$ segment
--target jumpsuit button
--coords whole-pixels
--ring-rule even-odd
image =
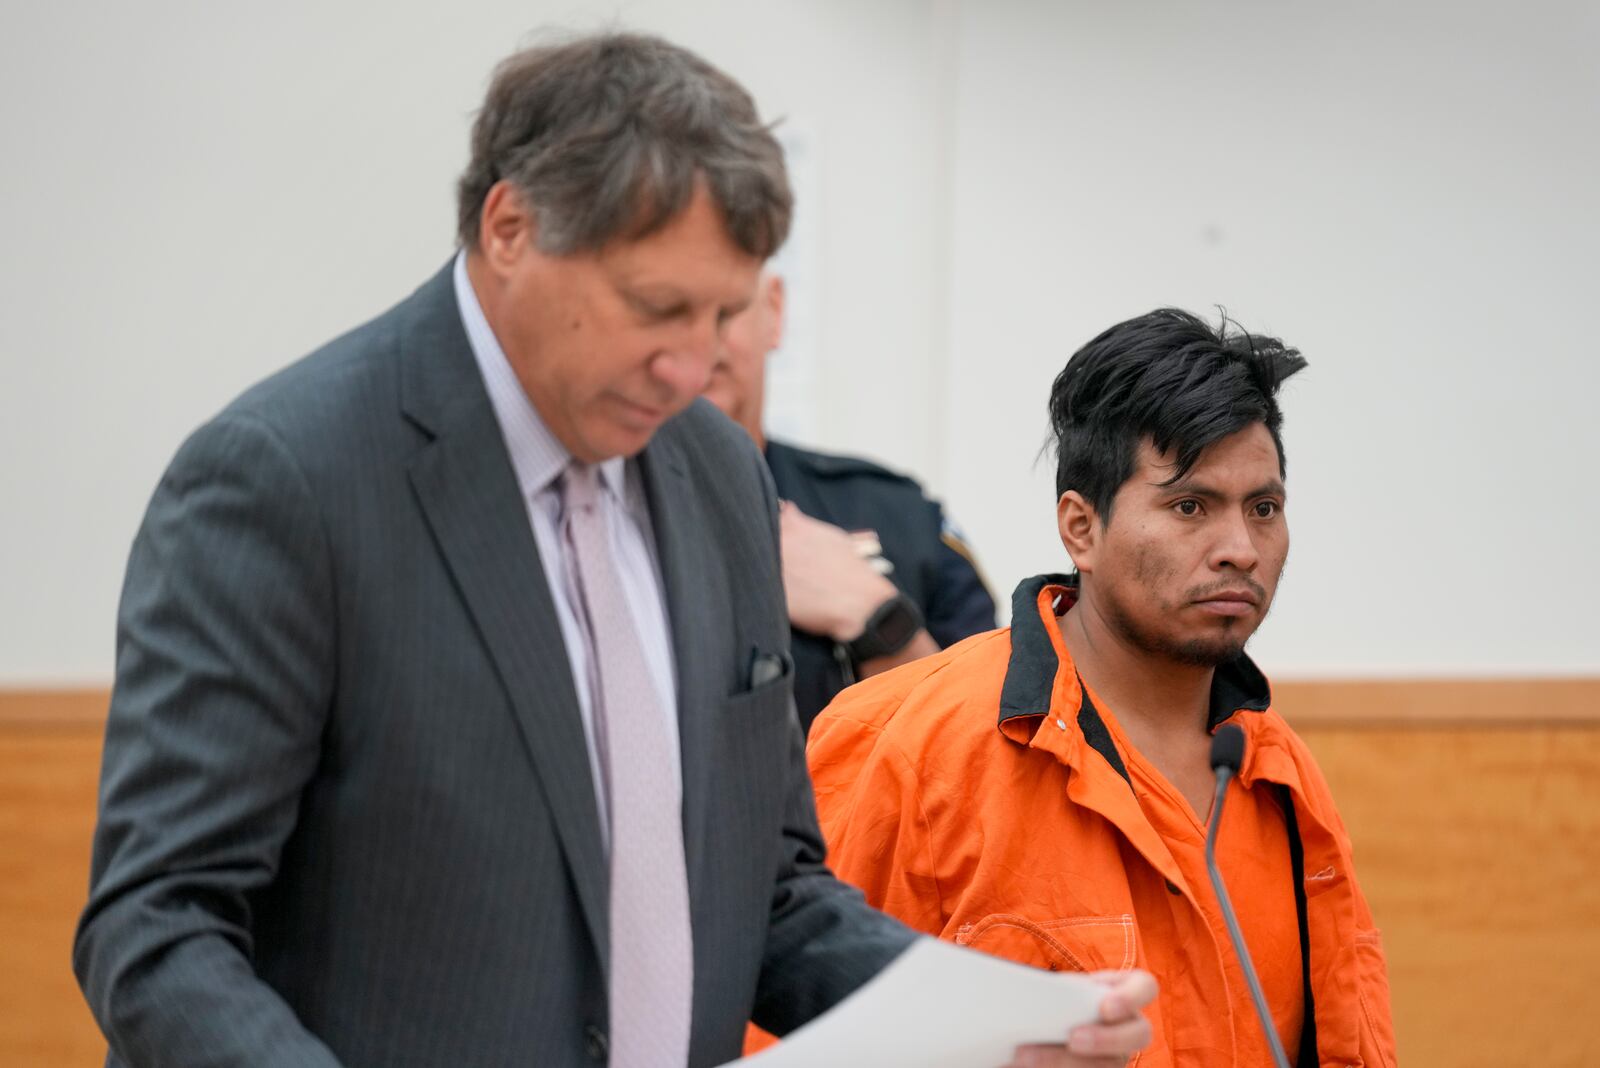
[[[1166,887],[1169,892],[1174,895],[1180,895],[1181,891],[1179,887],[1169,880],[1166,883]]]

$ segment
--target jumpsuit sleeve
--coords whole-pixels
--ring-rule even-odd
[[[814,724],[808,745],[808,757],[823,836],[828,845],[828,861],[838,877],[862,890],[869,903],[918,931],[936,936],[942,933],[947,917],[943,906],[933,830],[924,807],[918,775],[909,758],[877,726],[855,719],[841,704],[849,699],[841,696]]]

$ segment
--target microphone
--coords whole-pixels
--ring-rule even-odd
[[[1221,907],[1229,935],[1240,963],[1260,1022],[1277,1068],[1288,1068],[1287,1060],[1220,872],[1215,861],[1215,847],[1228,782],[1238,771],[1242,763],[1245,741],[1243,730],[1233,724],[1224,724],[1215,731],[1209,760],[1216,777],[1216,790],[1207,832],[1205,856],[1209,876]]]

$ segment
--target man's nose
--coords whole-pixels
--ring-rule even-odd
[[[685,323],[680,336],[671,348],[658,354],[652,362],[651,371],[656,378],[671,388],[676,397],[698,395],[708,385],[721,348],[720,325],[716,311],[712,309]]]
[[[1228,567],[1247,573],[1253,572],[1259,563],[1259,555],[1248,520],[1241,514],[1234,513],[1220,521],[1210,563],[1213,571]]]

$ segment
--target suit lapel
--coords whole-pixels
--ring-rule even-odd
[[[685,853],[691,901],[704,881],[713,735],[726,693],[724,664],[703,639],[707,635],[723,635],[731,631],[725,575],[704,533],[714,528],[705,513],[705,506],[688,473],[686,457],[670,423],[657,434],[640,459],[647,494],[671,624],[677,677],[677,707],[680,729]]]
[[[413,459],[408,474],[417,499],[501,678],[557,830],[603,968],[609,968],[606,868],[586,741],[561,630],[521,494],[494,415],[459,318],[449,267],[412,298],[418,313],[404,340],[402,402],[406,415],[433,438]]]

